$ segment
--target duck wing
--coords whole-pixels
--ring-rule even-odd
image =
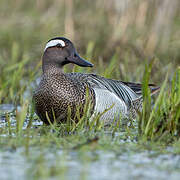
[[[129,86],[122,82],[117,80],[108,79],[94,74],[90,74],[74,73],[67,73],[69,74],[65,74],[68,76],[75,81],[76,81],[87,84],[91,89],[98,89],[107,90],[115,94],[122,100],[126,103],[127,107],[130,107],[134,99],[138,99],[139,97],[139,95],[134,91]]]
[[[132,102],[132,101],[142,98],[142,84],[138,83],[126,82],[117,80],[109,79],[93,74],[74,73],[70,73],[66,74],[72,79],[73,78],[77,80],[75,81],[80,81],[80,82],[88,84],[90,88],[94,88],[103,89],[109,90],[110,92],[114,93],[128,105],[130,106]],[[159,89],[160,88],[153,84],[149,84],[149,86],[151,93],[152,94],[156,93]]]

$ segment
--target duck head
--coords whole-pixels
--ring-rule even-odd
[[[66,64],[71,63],[76,64],[83,67],[93,67],[93,64],[85,60],[79,56],[72,42],[69,40],[65,38],[61,37],[55,37],[57,38],[50,39],[47,43],[44,50],[43,59],[43,70],[44,70],[46,66],[51,66],[61,68]]]

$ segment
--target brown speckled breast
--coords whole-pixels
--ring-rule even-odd
[[[39,116],[41,120],[48,124],[47,115],[48,114],[49,119],[53,122],[55,117],[57,122],[64,122],[68,119],[67,118],[68,105],[71,109],[71,118],[75,118],[77,107],[81,107],[80,109],[80,113],[82,116],[83,108],[87,100],[88,99],[93,104],[92,109],[92,113],[94,108],[95,96],[93,90],[89,88],[87,83],[79,81],[75,78],[72,78],[73,74],[54,73],[50,74],[49,75],[48,73],[43,75],[42,79],[38,87],[35,91],[33,96],[33,100],[35,107],[36,112],[38,116]],[[87,88],[88,90],[88,98],[87,97]]]

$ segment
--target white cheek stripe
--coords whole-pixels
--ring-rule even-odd
[[[58,44],[61,44],[62,47],[65,47],[65,42],[62,40],[55,39],[57,40],[52,40],[47,43],[45,49],[44,50],[45,52],[47,48],[55,46]]]

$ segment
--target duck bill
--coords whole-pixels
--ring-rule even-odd
[[[68,58],[70,62],[78,65],[84,67],[93,67],[93,64],[89,62],[82,58],[76,53],[74,57]]]

